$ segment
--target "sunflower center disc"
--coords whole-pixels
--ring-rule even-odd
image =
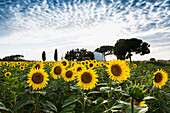
[[[115,76],[120,76],[120,75],[122,71],[119,65],[112,65],[111,70],[112,74]]]
[[[73,72],[71,71],[67,71],[66,73],[66,77],[69,78],[71,78],[73,74]]]
[[[158,82],[162,81],[162,74],[161,73],[157,73],[155,76],[154,80],[156,81],[154,82],[160,83]]]
[[[92,80],[92,75],[90,73],[86,72],[84,72],[81,77],[82,82],[85,83],[90,83]]]
[[[62,70],[60,66],[56,66],[54,69],[54,73],[57,75],[60,75]]]
[[[40,64],[38,64],[34,67],[37,69],[40,69]]]
[[[43,75],[40,73],[35,73],[34,75],[33,73],[32,80],[33,82],[37,84],[44,82],[43,81]]]
[[[7,78],[9,75],[10,74],[6,74]]]
[[[93,64],[92,63],[88,66],[93,67]]]
[[[66,66],[67,63],[64,61],[62,62],[63,66]]]

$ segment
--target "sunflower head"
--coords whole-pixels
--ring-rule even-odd
[[[7,71],[7,69],[4,69],[3,72],[6,73]]]
[[[64,59],[60,61],[61,65],[64,67],[68,67],[69,65],[69,64],[68,60]]]
[[[59,63],[56,64],[52,67],[51,72],[50,72],[54,79],[60,78],[63,74],[64,70],[63,66]]]
[[[23,66],[21,66],[20,69],[23,70],[26,68]]]
[[[77,82],[78,86],[79,86],[83,88],[84,90],[87,89],[85,90],[93,89],[97,83],[98,81],[97,77],[98,77],[95,72],[94,70],[90,69],[86,70],[88,69],[85,69],[81,71],[78,75],[78,84]]]
[[[136,85],[137,84],[133,85],[131,84],[129,88],[128,86],[128,91],[130,96],[134,99],[136,99],[137,103],[138,102],[142,101],[145,96],[146,89],[145,91],[144,88],[145,87],[143,87],[138,84]]]
[[[121,60],[112,60],[114,61],[110,61],[109,65],[107,65],[107,69],[106,70],[110,76],[111,79],[117,81],[121,82],[121,81],[125,80],[130,77],[130,69],[126,62]]]
[[[33,67],[33,69],[40,69],[44,67],[44,64],[41,62],[37,62]]]
[[[85,61],[81,61],[81,65],[85,66],[86,65]]]
[[[88,65],[89,63],[89,61],[87,60],[85,60],[85,65]]]
[[[95,65],[93,62],[89,62],[88,67],[92,69],[93,67],[94,69]]]
[[[73,69],[74,68],[70,68],[66,70],[65,69],[63,76],[63,77],[66,82],[73,81],[75,78],[75,73]]]
[[[75,67],[75,72],[77,73],[81,72],[84,68],[84,66],[77,64]]]
[[[27,75],[28,77],[27,83],[30,84],[28,85],[33,87],[33,90],[42,89],[45,87],[47,87],[45,86],[49,83],[46,81],[49,81],[48,77],[47,79],[48,75],[45,71],[44,73],[44,70],[40,68],[41,69],[32,69],[30,73]]]
[[[165,71],[161,69],[160,71],[159,69],[154,73],[153,80],[153,85],[159,88],[160,88],[165,85],[168,80],[168,75]]]
[[[10,72],[6,72],[5,75],[5,77],[8,77],[12,74]]]
[[[22,62],[17,62],[17,66],[18,64],[20,67],[21,63]]]
[[[145,101],[141,101],[139,102],[134,99],[134,105],[135,107],[140,106],[144,106],[145,104],[146,106]]]
[[[136,68],[137,68],[137,64],[133,64],[133,67]]]

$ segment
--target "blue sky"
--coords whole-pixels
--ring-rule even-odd
[[[24,59],[29,60],[42,60],[42,51],[46,51],[46,56],[48,61],[53,61],[54,55],[54,50],[58,48],[59,60],[68,50],[79,48],[85,48],[88,50],[93,51],[97,48],[103,45],[114,45],[118,39],[138,38],[150,44],[150,49],[151,53],[143,56],[137,55],[133,55],[132,60],[148,60],[153,57],[157,59],[163,59],[170,60],[170,1],[168,0],[0,0],[0,58],[10,55],[15,54],[20,54],[24,55]],[[107,57],[107,61],[111,59],[116,58],[114,55]]]

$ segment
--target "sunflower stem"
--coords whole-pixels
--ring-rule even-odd
[[[84,88],[83,90],[83,113],[85,110],[85,105],[84,92]]]
[[[39,113],[38,105],[39,95],[40,94],[36,93],[36,101],[35,99],[36,103],[36,113]]]
[[[134,113],[134,109],[133,102],[133,98],[131,98],[131,113]]]

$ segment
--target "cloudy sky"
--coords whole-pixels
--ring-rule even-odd
[[[142,56],[138,55],[133,55],[132,60],[148,60],[153,57],[157,59],[163,59],[170,60],[170,0],[0,0],[0,58],[14,54],[19,54],[24,55],[24,59],[29,60],[42,60],[42,51],[46,51],[46,56],[48,61],[53,61],[54,55],[54,50],[58,48],[59,60],[63,54],[64,56],[66,52],[72,49],[80,48],[84,48],[88,50],[93,51],[97,48],[103,45],[114,45],[118,39],[137,38],[141,39],[151,45],[150,48],[151,53],[147,55]],[[114,55],[107,57],[107,61],[111,59],[116,58]]]

